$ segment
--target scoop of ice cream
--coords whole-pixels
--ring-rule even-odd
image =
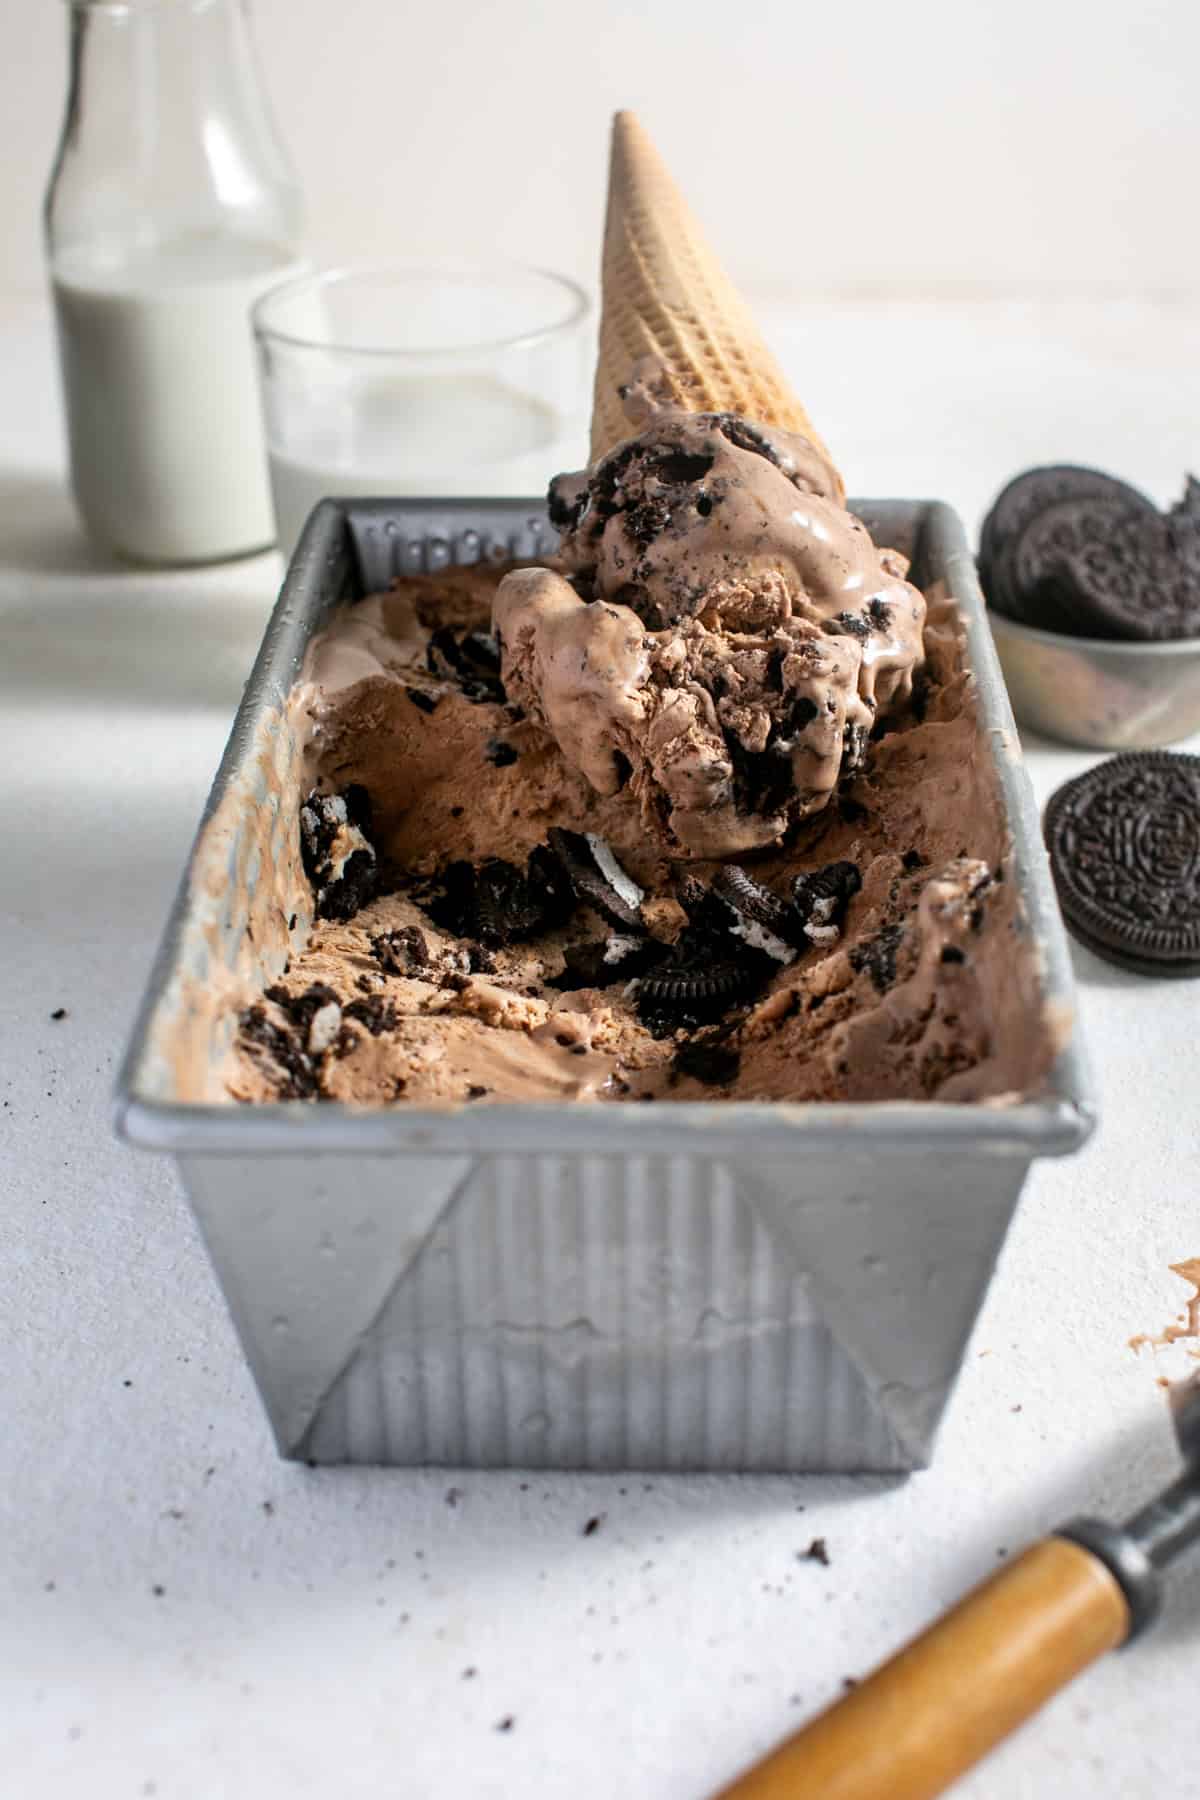
[[[728,857],[772,843],[790,822],[824,806],[842,770],[860,766],[873,714],[859,692],[861,645],[853,637],[825,634],[804,618],[786,618],[764,633],[724,632],[691,617],[664,631],[650,632],[631,608],[601,600],[585,603],[562,575],[548,569],[527,569],[508,575],[498,591],[494,612],[507,694],[553,737],[564,755],[606,796],[626,785],[675,846],[694,857]]]
[[[656,404],[652,375],[643,370],[628,390],[627,407],[643,430],[583,473],[551,484],[551,515],[562,534],[561,571],[519,570],[501,582],[494,609],[505,688],[602,795],[616,793],[626,782],[670,847],[696,857],[729,857],[778,841],[791,822],[823,807],[842,776],[860,767],[874,720],[909,697],[922,656],[924,597],[904,579],[908,565],[896,552],[876,549],[864,525],[833,500],[837,480],[823,455],[803,438],[760,427],[730,414],[690,414]]]

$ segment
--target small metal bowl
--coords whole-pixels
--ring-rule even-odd
[[[989,608],[987,615],[1017,721],[1052,739],[1075,745],[1118,750],[1153,748],[1177,742],[1200,730],[1200,638],[1147,642],[1116,641],[1069,636],[1020,624]]]

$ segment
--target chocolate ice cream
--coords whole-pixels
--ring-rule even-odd
[[[981,740],[953,601],[932,595],[918,692],[895,690],[864,758],[833,770],[819,806],[790,810],[783,840],[740,859],[706,857],[647,830],[633,781],[605,778],[606,738],[596,733],[594,769],[518,700],[488,629],[493,603],[504,622],[510,595],[564,592],[567,617],[590,611],[657,655],[659,636],[625,603],[582,601],[559,572],[472,569],[405,581],[342,611],[312,646],[290,717],[308,752],[296,813],[310,815],[304,850],[316,916],[307,944],[267,993],[242,996],[229,1091],[240,1100],[339,1099],[362,1104],[461,1104],[523,1099],[587,1100],[976,1098],[1029,1092],[1049,1065],[1055,1041],[1039,1010],[1036,965],[1020,919],[994,777]],[[784,614],[768,633],[736,633],[766,658],[798,614]],[[660,634],[687,647],[699,621],[684,617]],[[640,704],[661,708],[666,688],[630,688]],[[861,640],[813,634],[836,647]]]
[[[718,413],[688,413],[655,399],[655,367],[643,364],[626,392],[632,436],[579,476],[561,477],[551,485],[551,516],[563,534],[560,567],[513,572],[499,586],[494,612],[505,690],[555,741],[567,762],[602,796],[627,790],[645,825],[671,854],[708,859],[743,854],[780,842],[791,825],[825,807],[839,780],[861,768],[871,730],[908,701],[923,658],[924,597],[906,580],[907,562],[893,550],[877,550],[864,525],[837,502],[838,479],[826,457],[805,438]]]

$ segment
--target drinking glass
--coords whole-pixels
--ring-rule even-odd
[[[258,301],[253,314],[272,485],[280,546],[289,555],[313,506],[326,496],[532,497],[543,493],[551,475],[586,463],[588,428],[587,382],[591,353],[588,298],[575,283],[551,272],[509,264],[458,263],[435,266],[376,264],[330,270],[283,283]]]

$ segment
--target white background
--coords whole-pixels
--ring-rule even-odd
[[[313,243],[322,258],[489,248],[592,279],[603,203],[607,118],[617,106],[638,109],[741,281],[793,291],[938,293],[959,286],[1005,292],[1196,291],[1200,284],[1195,223],[1200,156],[1200,11],[1188,0],[1010,0],[628,0],[586,5],[571,0],[254,0],[258,45],[280,127],[308,193]],[[67,8],[57,0],[0,0],[0,203],[10,279],[29,287],[40,280],[37,210],[63,106]]]
[[[1197,983],[1144,983],[1074,951],[1083,1026],[1097,1065],[1104,1122],[1081,1157],[1037,1169],[987,1299],[932,1470],[911,1480],[572,1478],[302,1469],[280,1464],[171,1169],[111,1141],[108,1098],[116,1060],[280,570],[273,556],[199,574],[132,574],[95,553],[80,536],[65,487],[49,321],[41,292],[36,212],[61,108],[65,27],[56,0],[0,0],[0,217],[8,252],[0,303],[0,1262],[0,1792],[25,1800],[699,1800],[1031,1537],[1080,1509],[1120,1517],[1176,1466],[1158,1377],[1189,1361],[1132,1355],[1127,1338],[1168,1322],[1187,1295],[1167,1264],[1200,1254]],[[1200,457],[1200,344],[1194,189],[1200,158],[1197,25],[1190,5],[907,5],[646,8],[396,6],[380,0],[259,0],[260,39],[277,110],[306,185],[318,254],[490,246],[592,277],[601,211],[607,113],[638,105],[731,266],[763,301],[763,323],[858,492],[938,493],[974,523],[1005,476],[1037,459],[1096,460],[1168,500]],[[1200,1559],[1191,1559],[1154,1637],[1089,1674],[959,1790],[967,1800],[1200,1800]],[[1090,757],[1034,743],[1030,763],[1040,798]],[[797,1560],[814,1535],[827,1538],[831,1567]]]

